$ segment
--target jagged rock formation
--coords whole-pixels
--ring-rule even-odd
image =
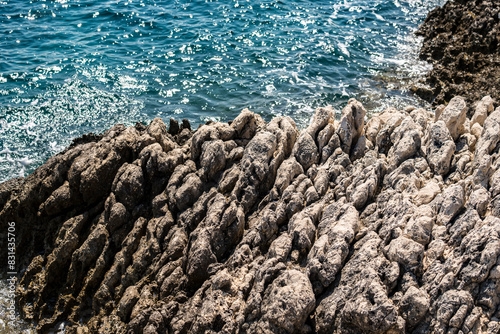
[[[414,92],[430,102],[434,101],[435,105],[449,102],[455,95],[461,95],[470,103],[478,101],[485,95],[491,95],[495,100],[500,100],[500,2],[496,0],[457,0],[449,1],[444,5],[431,11],[417,33],[424,37],[423,46],[420,53],[421,58],[433,64],[433,69],[426,76],[424,85],[418,84],[413,87]]]
[[[357,100],[350,100],[337,121],[332,108],[318,108],[309,126],[300,133],[291,117],[277,117],[268,123],[246,109],[233,122],[206,124],[193,133],[186,125],[169,129],[157,118],[148,126],[125,127],[117,125],[99,137],[89,138],[55,156],[26,179],[11,181],[0,186],[0,222],[16,221],[18,228],[19,269],[22,274],[17,298],[23,317],[36,323],[43,334],[63,320],[69,333],[499,333],[500,317],[500,110],[488,96],[481,100],[471,121],[466,117],[467,103],[457,96],[445,107],[440,105],[434,113],[423,109],[387,110],[365,122],[365,109]]]

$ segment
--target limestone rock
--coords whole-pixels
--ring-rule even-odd
[[[427,160],[434,173],[442,175],[447,174],[449,171],[452,157],[456,147],[452,137],[451,136],[446,125],[443,121],[438,121],[438,122],[431,124],[428,129],[427,140]]]
[[[266,292],[263,301],[263,306],[262,311],[264,315],[262,319],[264,321],[269,322],[270,328],[274,328],[281,329],[289,333],[296,332],[301,330],[309,314],[313,311],[315,304],[315,298],[310,281],[304,274],[296,270],[286,271],[277,278],[273,282]]]
[[[355,328],[355,330],[367,333],[382,333],[391,329],[397,325],[397,309],[393,303],[388,299],[383,287],[380,284],[375,283],[366,285],[365,290],[353,299],[347,301],[342,312],[343,322]]]
[[[411,286],[406,292],[402,299],[400,303],[400,311],[404,319],[405,319],[409,326],[413,327],[419,323],[428,311],[430,304],[430,299],[426,292],[419,289],[413,286]]]
[[[202,153],[200,159],[200,164],[203,169],[204,174],[206,174],[208,178],[212,178],[215,174],[225,168],[226,160],[226,155],[223,141],[221,140],[212,141],[204,142],[202,146]]]
[[[476,123],[477,123],[481,126],[483,126],[484,122],[490,113],[494,111],[493,99],[489,95],[482,98],[477,105],[475,109],[475,112],[471,120],[471,126],[472,126]]]
[[[148,134],[152,137],[159,143],[163,150],[163,151],[167,152],[173,149],[176,145],[167,133],[168,133],[166,126],[161,118],[155,118],[148,127],[147,130]]]
[[[117,200],[123,203],[128,207],[132,208],[136,206],[142,197],[144,190],[144,178],[142,170],[139,166],[132,164],[124,164],[118,171],[112,186],[112,191],[116,194]]]
[[[441,114],[439,115],[438,120],[442,120],[446,125],[454,142],[458,139],[460,135],[464,133],[464,123],[466,119],[467,106],[466,101],[461,97],[457,96],[450,100],[450,101]]]
[[[359,102],[350,99],[338,124],[330,107],[317,109],[310,125],[300,132],[290,117],[277,117],[268,123],[246,109],[233,122],[204,124],[194,134],[185,126],[168,132],[159,118],[146,127],[116,126],[101,136],[75,145],[51,159],[28,177],[0,185],[0,250],[5,257],[7,222],[15,221],[19,253],[17,264],[20,277],[17,296],[22,316],[35,322],[40,332],[50,332],[63,320],[68,332],[168,333],[416,333],[433,332],[470,333],[498,329],[500,232],[500,182],[498,150],[500,127],[500,109],[490,111],[491,103],[485,99],[468,134],[469,120],[462,121],[461,99],[436,110],[436,123],[430,110],[407,108],[402,111],[390,108],[364,124],[365,110]],[[481,130],[480,119],[485,107],[488,115]]]
[[[400,126],[402,122],[405,117],[405,115],[394,110],[388,110],[384,112],[386,120],[383,125],[378,132],[375,140],[375,144],[378,149],[378,151],[382,153],[387,154],[392,145],[391,136],[396,128]]]
[[[391,241],[386,250],[388,258],[392,261],[395,261],[408,268],[408,269],[412,269],[419,265],[420,265],[424,252],[424,247],[420,244],[412,240],[405,237],[400,237]]]
[[[433,179],[423,187],[419,190],[414,199],[414,203],[418,206],[430,203],[441,191],[439,184]]]
[[[298,139],[295,145],[294,150],[294,155],[297,160],[302,166],[305,171],[313,164],[317,163],[319,159],[318,147],[316,145],[313,139],[309,133],[303,133]]]
[[[442,199],[439,203],[437,218],[437,223],[444,225],[451,223],[451,221],[456,215],[465,203],[465,196],[463,188],[459,185],[453,185],[443,191]]]
[[[308,255],[307,266],[312,281],[320,284],[322,288],[328,287],[334,280],[348,254],[348,245],[353,239],[359,227],[359,214],[352,206],[332,204],[326,208],[322,218],[318,226],[318,233],[317,238]]]
[[[264,125],[264,121],[262,119],[259,115],[255,114],[247,109],[244,109],[233,121],[230,126],[235,130],[239,137],[244,139],[248,139],[252,138],[255,134],[258,128]]]
[[[128,287],[120,301],[119,305],[118,306],[117,312],[120,317],[122,321],[126,322],[128,319],[133,308],[139,299],[140,297],[136,287],[135,286],[131,286],[129,287]]]
[[[347,106],[342,110],[342,114],[339,126],[337,130],[337,133],[342,144],[342,148],[345,153],[350,154],[351,146],[355,145],[359,137],[362,135],[364,126],[364,118],[366,114],[366,111],[362,104],[354,99],[350,99]]]
[[[310,125],[308,126],[307,131],[312,137],[316,137],[319,131],[326,127],[329,123],[331,119],[332,121],[334,116],[334,109],[330,106],[325,107],[321,107],[316,109]]]
[[[491,154],[493,150],[497,145],[500,140],[500,107],[499,107],[489,115],[485,121],[482,133],[476,144],[474,163],[475,166],[479,166],[486,156]]]

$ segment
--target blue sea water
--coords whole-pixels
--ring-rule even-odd
[[[443,4],[445,0],[317,0],[313,1],[197,0],[129,0],[125,1],[65,0],[0,0],[0,181],[30,173],[52,155],[62,150],[76,137],[89,132],[100,133],[116,123],[131,125],[139,121],[147,123],[155,117],[187,119],[196,125],[211,120],[226,121],[233,118],[246,106],[268,120],[274,115],[290,115],[301,126],[306,125],[315,107],[331,104],[339,110],[351,96],[360,99],[371,112],[377,112],[389,105],[398,107],[403,104],[423,105],[422,101],[407,94],[407,84],[427,71],[429,66],[417,60],[419,42],[413,34],[430,9]]]

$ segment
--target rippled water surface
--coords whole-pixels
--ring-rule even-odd
[[[399,79],[417,77],[426,70],[425,64],[417,62],[418,42],[412,34],[429,10],[445,1],[439,0],[418,0],[268,1],[240,0],[214,1],[204,0],[183,1],[5,0],[0,1],[0,181],[17,176],[24,176],[70,143],[72,138],[90,132],[100,133],[116,123],[148,122],[155,117],[188,119],[198,125],[210,119],[226,121],[236,116],[241,109],[248,107],[268,120],[275,115],[291,115],[301,127],[307,123],[314,108],[332,103],[338,110],[351,97],[359,98],[374,113],[389,104],[397,106],[404,102],[417,104],[421,102],[407,95]]]

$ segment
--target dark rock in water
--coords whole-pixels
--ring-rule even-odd
[[[171,118],[169,122],[169,126],[168,133],[174,136],[178,134],[180,130],[178,122],[175,119]]]
[[[181,126],[181,130],[184,129],[186,129],[191,130],[191,126],[189,120],[185,119],[183,119],[182,122]]]
[[[491,1],[475,0],[471,1],[463,0],[447,1],[443,7],[439,7],[430,12],[418,32],[424,39],[420,57],[434,65],[432,70],[427,75],[425,81],[427,89],[418,84],[414,87],[413,91],[423,98],[437,105],[449,102],[456,95],[464,96],[469,103],[476,102],[486,95],[490,95],[498,101],[500,96],[500,1]]]
[[[0,184],[0,249],[5,257],[7,222],[16,222],[17,270],[21,274],[17,296],[22,316],[38,325],[39,332],[48,332],[64,320],[68,333],[388,333],[498,332],[500,277],[500,108],[493,109],[494,101],[487,96],[477,105],[472,121],[466,115],[467,102],[458,97],[446,107],[437,107],[434,113],[422,109],[388,110],[364,122],[365,109],[357,100],[350,100],[338,123],[331,108],[318,108],[309,127],[299,132],[292,118],[279,116],[268,123],[246,109],[233,122],[204,124],[193,134],[186,125],[173,137],[159,117],[146,128],[115,126],[98,139],[80,143],[55,156],[29,176]]]

